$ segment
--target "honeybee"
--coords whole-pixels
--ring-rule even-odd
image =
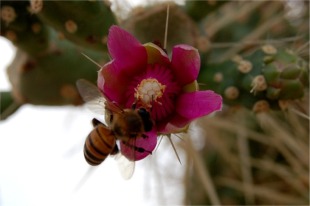
[[[85,141],[84,148],[84,156],[87,163],[93,166],[99,165],[101,163],[105,160],[108,155],[113,154],[111,155],[116,154],[118,153],[118,149],[116,145],[116,138],[108,127],[98,120],[94,118],[92,122],[94,129],[90,132]]]
[[[107,125],[96,119],[92,120],[94,128],[87,137],[84,146],[84,156],[87,163],[93,166],[99,165],[101,163],[110,155],[116,155],[118,160],[122,164],[119,164],[121,168],[126,168],[126,170],[133,170],[134,166],[129,165],[134,165],[134,161],[130,161],[120,153],[117,141],[120,141],[131,148],[133,153],[137,151],[140,152],[149,152],[142,148],[135,146],[135,138],[146,138],[145,132],[152,130],[153,122],[147,109],[141,107],[137,109],[134,103],[131,109],[123,109],[102,94],[95,85],[83,79],[77,80],[77,86],[78,90],[89,109],[97,113],[105,115]],[[124,171],[125,175],[125,178],[130,178],[134,171]]]

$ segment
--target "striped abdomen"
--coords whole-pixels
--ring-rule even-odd
[[[114,151],[114,149],[116,142],[115,136],[113,135],[109,129],[102,124],[99,124],[94,128],[88,136],[85,142],[84,147],[84,156],[86,160],[89,164],[94,166],[98,165],[105,160],[105,159],[110,153]]]

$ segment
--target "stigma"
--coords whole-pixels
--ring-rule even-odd
[[[157,79],[153,78],[146,78],[148,79],[143,79],[137,86],[135,89],[135,93],[134,95],[137,101],[141,102],[143,105],[149,108],[153,107],[152,106],[152,102],[156,102],[160,104],[161,104],[160,99],[163,95],[166,88],[166,85],[161,84]]]

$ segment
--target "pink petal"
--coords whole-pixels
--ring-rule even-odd
[[[197,79],[199,73],[200,67],[200,57],[197,49],[188,45],[178,45],[174,47],[173,46],[171,65],[172,65],[172,69],[175,75],[178,82],[182,85],[188,84],[192,82]]]
[[[123,70],[127,74],[133,75],[137,72],[141,70],[147,63],[147,55],[145,47],[132,35],[126,31],[117,26],[111,26],[109,32],[107,45],[108,45],[109,52],[112,58],[115,59],[115,65],[118,69]]]
[[[134,161],[140,160],[151,154],[151,152],[155,149],[157,142],[157,134],[155,129],[154,129],[151,131],[144,134],[148,137],[144,138],[130,139],[125,145],[124,142],[122,142],[120,144],[120,149],[123,155],[127,157],[130,160],[136,160]],[[140,148],[146,151],[143,152],[139,151],[138,151],[127,145],[126,144],[130,144],[128,145],[135,146],[136,148]]]
[[[130,79],[124,77],[124,76],[120,75],[120,71],[116,68],[114,60],[104,65],[99,71],[97,82],[97,85],[100,90],[110,99],[108,100],[114,101],[121,105],[123,104],[124,100],[124,95],[123,95],[126,90],[127,89],[123,86],[125,83],[125,86]]]
[[[200,91],[187,93],[183,93],[178,99],[176,105],[176,110],[177,114],[175,116],[170,122],[178,127],[183,127],[190,122],[195,119],[209,114],[215,111],[221,110],[222,106],[222,97],[219,95],[210,90],[206,90],[208,91]]]

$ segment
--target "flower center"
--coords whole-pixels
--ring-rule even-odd
[[[148,107],[152,107],[152,101],[162,104],[157,100],[162,97],[164,92],[166,88],[166,85],[161,84],[157,79],[153,78],[146,78],[148,79],[143,79],[137,86],[135,89],[135,93],[134,95],[137,101],[141,101],[141,103]]]

